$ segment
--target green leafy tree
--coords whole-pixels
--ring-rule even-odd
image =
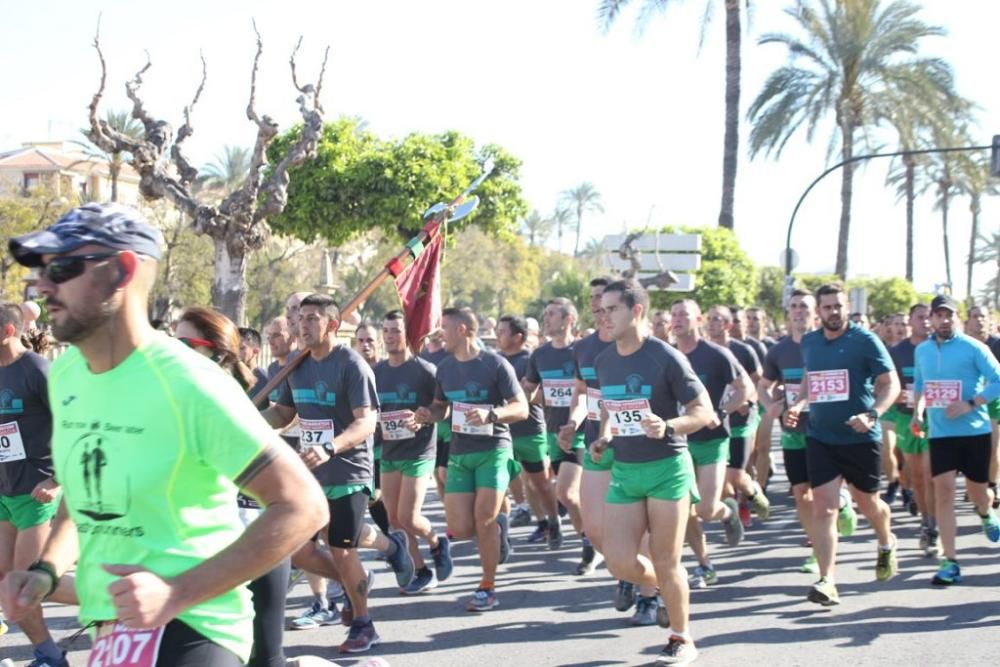
[[[0,238],[9,239],[14,236],[45,228],[78,203],[77,199],[58,196],[42,187],[30,191],[27,196],[15,195],[0,197]],[[0,255],[0,294],[4,300],[19,301],[23,296],[25,285],[24,280],[28,274],[28,270],[16,263],[11,255],[6,249]]]
[[[590,182],[584,182],[576,187],[563,191],[561,195],[561,204],[564,209],[572,211],[575,217],[575,239],[573,257],[579,256],[580,244],[582,229],[582,220],[585,213],[592,212],[603,212],[604,210],[600,194]]]
[[[741,0],[724,0],[726,29],[725,98],[725,111],[723,177],[721,209],[719,216],[719,225],[729,229],[734,229],[734,209],[735,187],[739,149],[739,124],[741,65]],[[631,0],[599,0],[599,19],[607,30],[616,20],[624,7],[629,4]],[[638,17],[636,26],[641,31],[655,14],[663,12],[672,2],[668,0],[645,0]],[[717,4],[715,0],[707,0],[701,26],[703,40],[706,28],[711,21]]]
[[[445,304],[453,306],[468,306],[481,315],[497,315],[503,313],[523,313],[540,292],[539,249],[530,247],[519,237],[507,240],[497,238],[475,227],[465,229],[454,236],[454,245],[446,249],[442,270],[442,298]]]
[[[320,239],[337,246],[369,230],[380,229],[407,239],[423,227],[422,215],[429,206],[440,201],[449,201],[458,194],[481,172],[483,163],[491,157],[496,169],[477,192],[482,202],[475,212],[457,224],[459,229],[473,223],[489,232],[512,235],[528,210],[517,181],[520,161],[498,146],[488,145],[477,150],[472,140],[456,132],[434,135],[414,134],[392,141],[379,139],[356,119],[343,118],[325,124],[315,158],[291,169],[287,205],[283,213],[268,220],[275,231],[310,242]],[[271,162],[278,160],[297,139],[299,128],[295,128],[275,139],[268,151]]]
[[[864,288],[867,294],[868,316],[873,321],[885,316],[900,312],[907,312],[910,307],[919,301],[920,297],[910,282],[900,277],[896,276],[888,278],[871,278],[851,280],[848,284],[849,288]]]
[[[773,266],[765,266],[758,269],[758,287],[755,305],[763,307],[772,320],[777,322],[784,320],[784,312],[783,293],[785,273],[783,267]]]
[[[898,105],[907,105],[920,117],[934,117],[940,100],[955,96],[952,70],[941,58],[921,58],[914,55],[926,38],[944,35],[943,29],[925,24],[919,17],[920,7],[904,0],[801,0],[785,12],[797,22],[799,34],[766,34],[758,44],[780,44],[787,47],[791,62],[773,71],[747,112],[753,126],[750,137],[751,158],[762,152],[779,156],[790,138],[804,125],[807,139],[812,140],[821,122],[832,114],[839,135],[841,159],[851,160],[859,143],[871,144],[873,130],[888,122]],[[841,171],[841,212],[837,246],[836,273],[843,278],[847,276],[854,164],[846,164]]]
[[[682,227],[678,229],[669,227],[660,231],[664,233],[696,233],[702,236],[701,268],[695,274],[695,289],[691,292],[656,291],[650,295],[656,308],[665,308],[677,298],[692,298],[704,308],[719,304],[747,306],[754,303],[757,297],[758,285],[755,265],[739,244],[736,236],[731,230],[720,227]]]
[[[992,304],[993,311],[1000,310],[1000,232],[995,231],[990,235],[980,234],[978,235],[974,262],[993,266],[997,271],[980,293],[980,302]]]

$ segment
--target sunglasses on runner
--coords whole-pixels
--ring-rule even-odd
[[[179,337],[178,340],[190,348],[193,349],[201,347],[212,349],[216,348],[215,344],[208,340],[200,338],[190,337]]]
[[[61,284],[81,275],[86,271],[86,262],[108,259],[115,256],[119,253],[94,253],[96,254],[65,255],[54,257],[42,266],[41,273],[46,279],[55,284]]]

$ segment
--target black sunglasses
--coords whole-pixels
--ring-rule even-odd
[[[42,266],[41,273],[46,279],[55,284],[60,284],[68,281],[84,273],[86,269],[86,262],[103,260],[115,257],[119,253],[95,253],[93,254],[69,255],[56,256]]]

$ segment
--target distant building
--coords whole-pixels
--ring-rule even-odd
[[[84,201],[109,201],[111,197],[111,180],[108,161],[84,153],[80,147],[70,143],[58,141],[26,142],[18,149],[0,152],[0,195],[26,194],[37,188],[45,188],[56,196],[66,196],[75,195]],[[140,198],[138,189],[139,177],[129,163],[123,163],[118,178],[118,202],[126,204],[136,205]]]

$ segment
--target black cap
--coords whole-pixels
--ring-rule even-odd
[[[37,267],[42,265],[41,256],[47,254],[62,255],[85,245],[98,245],[114,250],[128,250],[157,259],[161,259],[163,238],[159,230],[149,224],[141,213],[134,208],[114,203],[90,203],[67,212],[47,229],[26,234],[10,239],[9,244],[10,251],[17,262],[28,267]]]
[[[958,312],[958,305],[952,297],[948,295],[936,295],[931,302],[931,311],[934,312],[942,308],[951,310],[953,312]]]

